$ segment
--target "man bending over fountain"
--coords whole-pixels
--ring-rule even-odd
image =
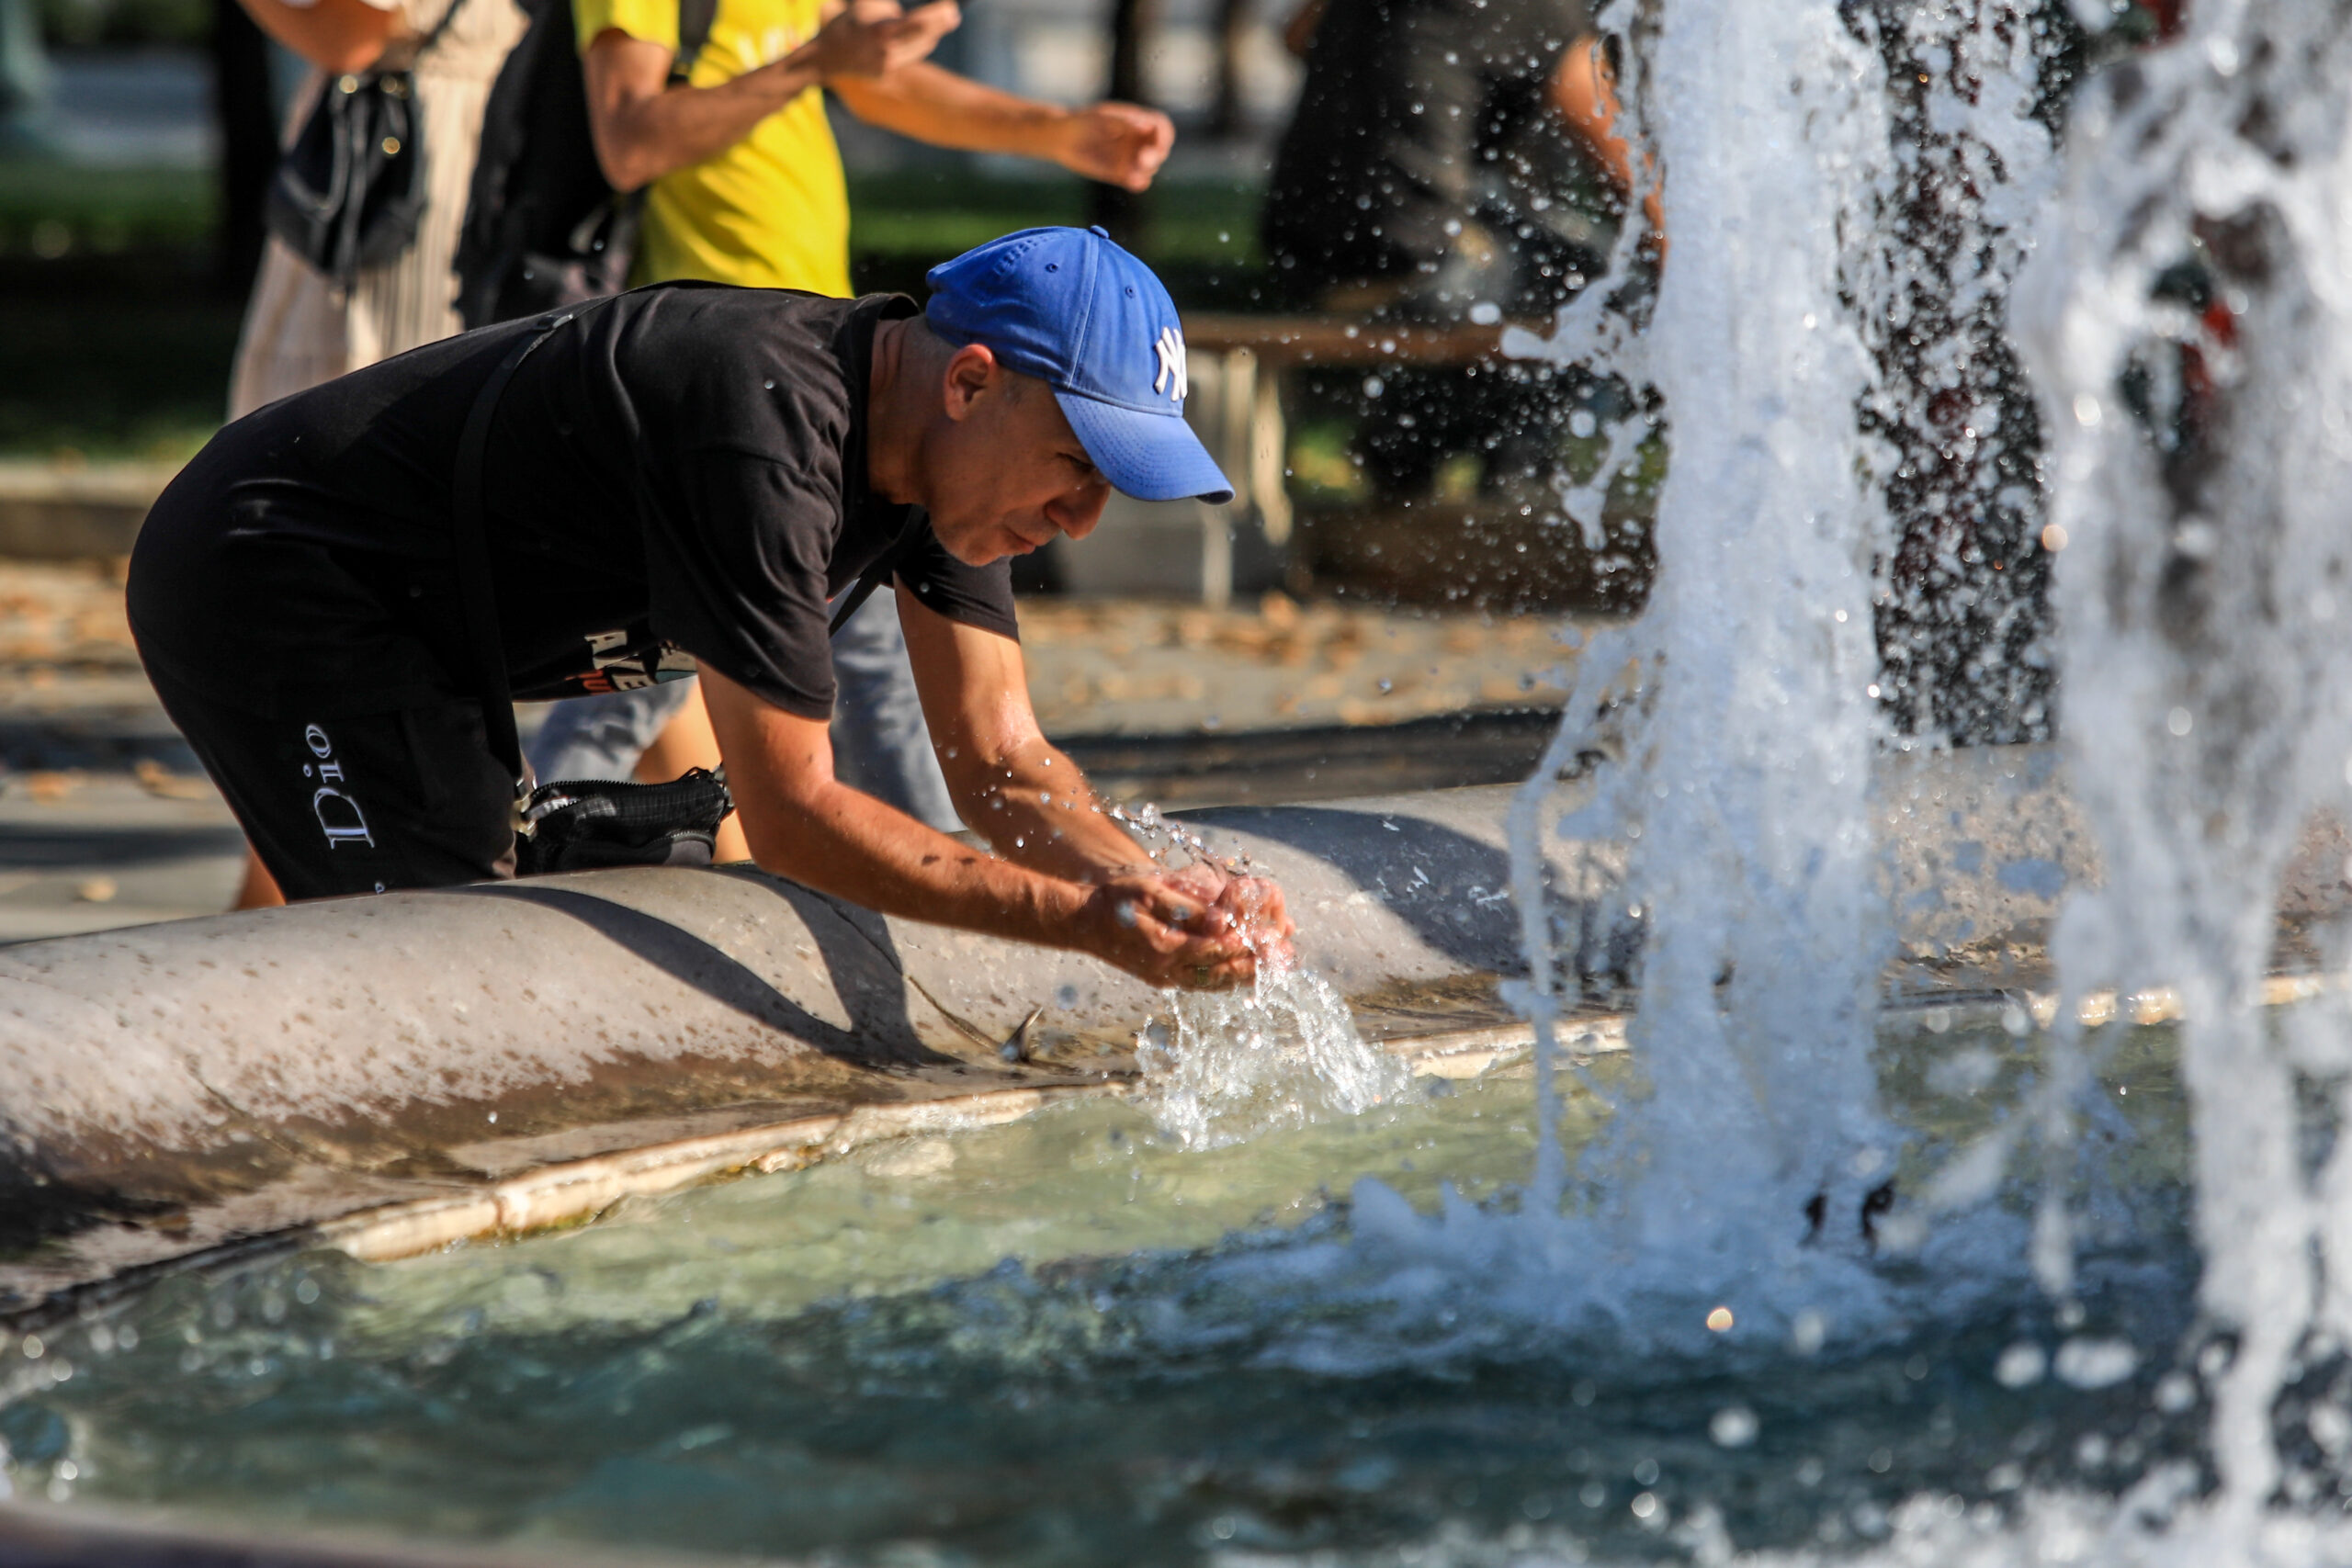
[[[223,429],[157,501],[131,558],[131,629],[158,693],[290,898],[444,886],[514,874],[515,784],[506,692],[529,699],[631,686],[697,666],[754,860],[763,868],[883,911],[1087,952],[1158,985],[1216,986],[1246,980],[1293,929],[1271,883],[1157,868],[1039,731],[1028,698],[1006,562],[1058,536],[1086,537],[1114,486],[1142,499],[1226,499],[1230,486],[1181,417],[1186,374],[1180,321],[1157,277],[1098,231],[1047,228],[1005,237],[933,270],[927,310],[899,295],[851,300],[711,284],[665,284],[434,344],[271,405]],[[892,579],[929,729],[960,811],[998,852],[972,849],[833,779],[827,602],[866,575]]]

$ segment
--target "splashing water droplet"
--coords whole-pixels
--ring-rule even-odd
[[[1290,967],[1261,964],[1253,987],[1224,993],[1186,993],[1176,998],[1173,1037],[1141,1041],[1137,1053],[1146,1085],[1143,1102],[1160,1127],[1190,1148],[1216,1147],[1248,1140],[1272,1130],[1331,1117],[1359,1114],[1399,1094],[1410,1078],[1401,1063],[1361,1039],[1345,1001],[1318,976]]]
[[[2032,1385],[2041,1380],[2047,1369],[2047,1356],[2040,1346],[2028,1342],[2018,1342],[2007,1348],[1998,1359],[1995,1370],[1995,1379],[2006,1388],[2018,1389]]]
[[[1735,1404],[1718,1410],[1711,1419],[1709,1426],[1710,1438],[1719,1446],[1727,1449],[1747,1448],[1756,1440],[1760,1424],[1755,1413],[1745,1405]]]

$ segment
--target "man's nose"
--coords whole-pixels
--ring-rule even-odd
[[[1056,499],[1047,508],[1048,517],[1066,536],[1073,539],[1084,539],[1097,527],[1111,491],[1106,481],[1095,481]]]

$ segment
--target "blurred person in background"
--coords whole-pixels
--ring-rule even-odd
[[[815,39],[838,5],[822,0],[719,0],[709,35],[680,90],[666,90],[680,39],[676,0],[574,0],[596,154],[612,186],[648,189],[632,284],[698,280],[850,296],[847,179],[823,104],[826,90],[860,120],[938,147],[1033,157],[1128,190],[1146,189],[1168,156],[1175,132],[1166,115],[1116,101],[1071,109],[1014,96],[917,59],[866,76],[827,75]],[[842,629],[831,650],[840,689],[832,738],[838,777],[941,830],[961,826],[922,719],[893,594],[876,592]],[[541,779],[666,779],[719,758],[696,682],[671,682],[557,704],[530,752]],[[904,14],[921,32],[896,46],[920,56],[961,20],[954,0],[933,0]],[[857,0],[858,6],[898,16],[888,0]]]
[[[1261,226],[1280,288],[1297,307],[1442,324],[1547,314],[1600,276],[1634,182],[1631,149],[1616,133],[1615,70],[1585,0],[1308,0],[1284,35],[1307,67],[1296,110],[1277,151]],[[1566,418],[1596,392],[1589,378],[1518,366],[1391,374],[1363,410],[1356,449],[1376,491],[1389,500],[1426,493],[1442,458],[1468,445],[1484,447],[1486,490],[1547,489]],[[1654,192],[1645,209],[1654,256],[1663,230]]]
[[[289,139],[323,93],[343,78],[379,70],[406,69],[413,73],[427,188],[414,242],[389,265],[362,268],[346,289],[318,270],[276,236],[269,238],[242,332],[232,374],[229,416],[233,420],[270,401],[459,331],[451,266],[490,86],[526,21],[513,0],[241,0],[265,31],[313,66],[311,78],[295,96],[288,127]]]
[[[228,413],[232,421],[268,403],[461,330],[451,268],[490,86],[526,23],[513,0],[241,0],[260,28],[314,68],[294,100],[287,129],[290,141],[322,95],[344,78],[383,68],[413,72],[426,188],[414,241],[395,261],[358,271],[347,288],[317,269],[276,235],[267,240],[233,361]],[[251,850],[235,908],[266,907],[285,901],[269,874]]]

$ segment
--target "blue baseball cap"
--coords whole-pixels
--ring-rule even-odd
[[[959,344],[982,344],[1010,368],[1047,383],[1090,458],[1117,490],[1143,501],[1230,501],[1234,489],[1182,415],[1188,385],[1181,321],[1166,290],[1150,269],[1101,231],[1054,227],[1023,231],[991,242],[930,270],[926,320],[942,337]]]

